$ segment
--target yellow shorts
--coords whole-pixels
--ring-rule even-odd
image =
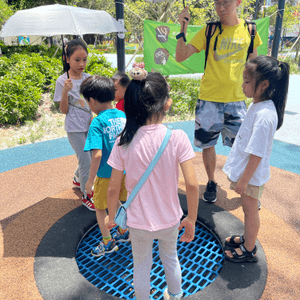
[[[260,186],[256,186],[248,184],[247,188],[246,189],[246,195],[252,198],[259,200],[261,198],[264,187],[264,185]],[[227,179],[231,182],[230,187],[231,190],[235,190],[235,185],[236,187],[237,182],[234,182],[229,179]]]
[[[107,189],[109,184],[110,178],[103,178],[97,177],[94,186],[94,193],[93,197],[94,205],[97,209],[103,210],[107,209]],[[124,201],[126,201],[127,197],[127,191],[125,187],[125,175],[124,175],[122,180],[120,193],[119,196],[119,200]]]

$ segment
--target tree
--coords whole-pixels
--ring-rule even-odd
[[[13,14],[13,10],[9,7],[5,0],[0,0],[0,27],[4,24],[7,19],[9,19],[9,17]]]
[[[183,9],[182,1],[176,1],[176,2],[169,0],[154,4],[143,0],[124,0],[125,23],[125,27],[131,34],[137,42],[141,41],[143,34],[143,20],[145,19],[157,21],[163,14],[167,7],[168,3],[173,3],[172,7],[166,13],[163,22],[178,23],[178,15]],[[106,11],[115,17],[115,0],[106,1],[108,0],[10,0],[9,3],[17,9],[31,8],[41,5],[53,4],[57,3],[67,5],[75,5],[79,7],[102,10]],[[208,20],[217,19],[213,1],[209,0],[187,0],[185,5],[188,5],[191,16],[191,25],[204,25]],[[244,0],[239,8],[239,13],[241,17],[245,19],[250,17],[254,14],[255,4],[255,0]]]
[[[295,42],[298,38],[298,41],[295,46],[296,53],[295,57],[295,61],[296,61],[300,50],[300,43],[299,39],[300,33],[300,4],[295,2],[291,0],[286,2],[283,18],[283,31],[282,35],[284,36],[288,30],[291,30],[298,33],[298,37],[297,35],[294,40]],[[270,21],[270,30],[274,30],[275,26],[276,18],[277,4],[270,7],[267,10],[267,14],[271,16]],[[300,58],[298,64],[300,67]]]

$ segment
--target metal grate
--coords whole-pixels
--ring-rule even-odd
[[[119,251],[97,258],[91,256],[91,249],[97,246],[102,237],[97,224],[95,224],[83,237],[77,249],[76,259],[80,273],[91,283],[103,291],[116,297],[124,299],[134,299],[133,276],[133,261],[130,242],[126,243],[118,243]],[[182,288],[185,296],[193,294],[203,289],[215,280],[223,266],[224,255],[222,248],[218,240],[212,232],[203,224],[197,221],[194,241],[187,243],[178,243],[178,255],[182,271]],[[153,249],[153,263],[150,276],[152,289],[151,294],[151,299],[163,299],[163,294],[166,284],[163,267],[159,257],[158,246],[158,242],[154,240]],[[179,238],[183,233],[183,229],[179,234]],[[116,229],[112,229],[112,234],[114,233]]]

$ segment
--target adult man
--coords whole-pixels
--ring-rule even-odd
[[[249,47],[251,40],[247,25],[244,20],[239,19],[236,11],[242,0],[215,0],[214,3],[217,14],[220,19],[221,26],[217,28],[211,37],[205,73],[202,78],[200,92],[196,107],[195,118],[195,138],[194,142],[195,146],[203,149],[202,158],[208,178],[208,182],[204,193],[202,199],[207,202],[212,203],[217,200],[217,186],[214,175],[216,166],[216,156],[215,147],[220,133],[222,133],[223,145],[232,146],[235,137],[246,113],[247,108],[244,100],[246,99],[241,87],[243,80],[243,66],[246,61]],[[185,37],[190,18],[187,6],[179,15],[179,19],[182,34],[178,35],[178,40],[176,50],[176,61],[181,62],[187,59],[194,53],[198,53],[206,48],[206,25],[202,28],[188,44],[185,43]],[[249,56],[249,60],[257,56],[257,48],[262,42],[257,32],[254,41],[253,52]],[[214,52],[215,40],[216,46]]]

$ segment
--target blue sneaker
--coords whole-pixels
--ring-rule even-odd
[[[100,242],[98,246],[91,250],[91,252],[92,256],[97,257],[103,256],[107,253],[111,253],[118,250],[118,246],[116,245],[114,240],[110,240],[106,246],[103,242]]]
[[[167,287],[164,291],[163,297],[164,295],[164,300],[172,300],[181,299],[183,295],[182,293],[175,295],[171,295],[173,294],[169,293]]]
[[[118,229],[116,232],[116,233],[113,234],[112,237],[116,242],[128,242],[130,241],[130,237],[128,229],[124,234],[121,234]]]

